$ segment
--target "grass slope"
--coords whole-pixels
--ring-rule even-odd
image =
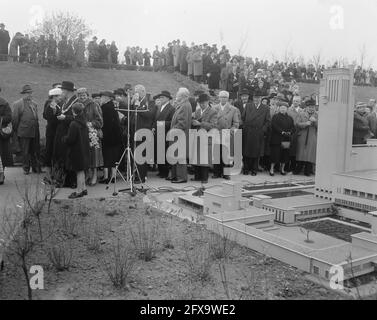
[[[24,64],[19,64],[0,62],[0,87],[3,89],[0,95],[4,98],[11,104],[20,98],[20,92],[23,85],[30,84],[34,90],[34,99],[38,103],[40,116],[43,111],[43,106],[52,84],[57,82],[66,81],[74,81],[76,88],[85,87],[92,93],[104,90],[112,90],[123,87],[127,83],[134,85],[141,84],[145,86],[148,93],[154,95],[164,90],[168,90],[174,95],[178,88],[184,86],[193,91],[199,86],[190,80],[164,72],[146,72],[115,70],[110,70],[86,68],[71,70],[67,70],[52,68],[43,68],[39,66]],[[44,119],[41,125],[41,134],[44,135],[45,127]]]

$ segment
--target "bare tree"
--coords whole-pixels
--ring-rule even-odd
[[[365,62],[367,55],[367,49],[365,43],[364,43],[362,47],[361,47],[359,51],[360,55],[360,66],[362,70],[364,67]]]
[[[321,50],[320,50],[314,55],[313,55],[312,59],[316,70],[319,70],[321,62],[322,54]]]
[[[85,38],[91,35],[93,31],[86,22],[83,18],[73,13],[67,12],[58,11],[45,16],[42,21],[35,26],[29,33],[33,36],[37,37],[41,35],[45,35],[46,39],[51,33],[55,39],[61,39],[64,34],[67,38],[72,40],[77,39],[81,33]]]
[[[249,31],[247,31],[243,37],[242,37],[240,41],[240,45],[238,50],[238,54],[239,56],[243,56],[246,49],[247,49],[248,43],[248,37]]]

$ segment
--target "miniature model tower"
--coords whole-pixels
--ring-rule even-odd
[[[316,179],[316,196],[332,200],[332,178],[334,173],[349,171],[352,149],[353,120],[354,106],[353,81],[354,75],[353,66],[349,69],[329,69],[324,72],[324,78],[321,82],[317,142]]]

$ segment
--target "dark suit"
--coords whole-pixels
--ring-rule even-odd
[[[270,111],[268,106],[261,105],[257,108],[253,103],[248,103],[246,107],[242,116],[243,126],[243,145],[244,169],[247,171],[251,171],[255,173],[258,171],[258,162],[261,155],[264,144],[263,144],[265,135],[268,131],[271,120]]]
[[[143,129],[147,129],[152,130],[153,126],[156,115],[157,109],[154,103],[148,101],[148,96],[145,96],[140,103],[139,107],[134,104],[131,107],[131,109],[140,111],[138,112],[132,112],[130,118],[131,143],[135,138],[135,134],[138,130]],[[139,173],[141,182],[145,183],[145,179],[147,175],[148,167],[148,163],[142,164],[137,164],[137,169]],[[134,143],[136,147],[145,141],[139,141]]]
[[[155,154],[155,163],[157,163],[157,150],[158,146],[157,141],[157,122],[164,122],[165,126],[165,163],[163,164],[158,164],[159,176],[164,177],[168,177],[170,167],[166,160],[166,152],[169,145],[166,141],[166,135],[170,129],[173,116],[175,112],[175,109],[169,102],[163,109],[161,113],[161,106],[157,109],[155,121],[153,126],[156,131],[155,136],[155,146],[154,150]]]

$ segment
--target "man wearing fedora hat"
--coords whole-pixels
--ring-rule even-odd
[[[6,29],[5,31],[5,27],[4,23],[0,23],[0,61],[7,61],[8,59],[8,47],[10,40],[9,32]]]
[[[24,85],[20,93],[23,97],[14,103],[12,108],[13,112],[13,126],[19,140],[23,159],[23,170],[27,176],[30,172],[30,167],[32,167],[34,173],[41,173],[41,165],[39,160],[40,142],[39,124],[37,104],[33,101],[32,96],[33,91],[30,85]]]
[[[157,136],[158,132],[158,128],[165,128],[164,132],[165,146],[165,152],[170,144],[166,142],[166,135],[169,131],[171,126],[171,122],[175,112],[175,108],[170,103],[173,98],[169,91],[163,91],[152,99],[160,99],[160,105],[157,109],[155,120],[153,125],[153,129],[155,133],[155,163],[157,163],[157,146],[158,146],[157,142],[158,138]],[[164,159],[165,160],[163,164],[158,164],[158,177],[167,179],[170,167],[166,160],[166,155]]]

